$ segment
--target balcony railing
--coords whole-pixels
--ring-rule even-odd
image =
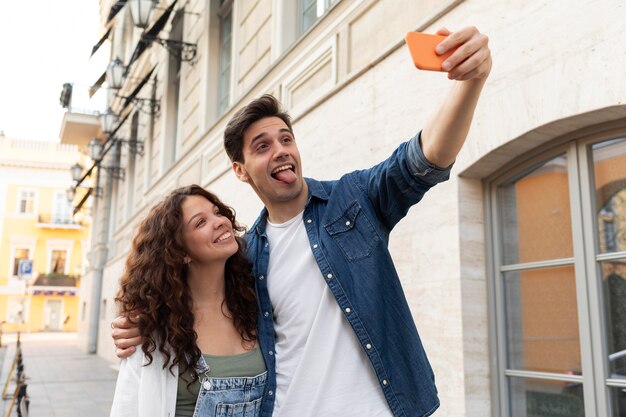
[[[59,287],[77,287],[81,276],[74,275],[70,275],[58,274],[48,273],[50,274],[40,274],[32,285],[32,286]]]
[[[80,228],[83,223],[75,221],[71,215],[58,215],[42,214],[38,214],[38,223],[41,227],[62,228]]]

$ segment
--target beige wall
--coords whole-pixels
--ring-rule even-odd
[[[264,91],[276,94],[294,115],[294,128],[303,158],[304,174],[322,179],[334,178],[346,171],[369,166],[387,156],[399,143],[415,134],[447,93],[451,83],[443,75],[414,69],[402,40],[405,32],[418,29],[433,33],[441,25],[453,30],[473,24],[489,36],[495,65],[478,107],[468,142],[459,156],[450,181],[433,189],[393,231],[390,246],[421,336],[437,375],[442,403],[438,416],[489,415],[491,407],[483,190],[483,180],[525,152],[539,147],[570,131],[626,116],[624,104],[626,56],[615,45],[626,45],[626,22],[612,17],[626,7],[618,0],[579,2],[544,2],[476,0],[438,2],[405,0],[354,1],[340,0],[303,38],[280,51],[271,49],[277,45],[281,0],[235,1],[232,107],[225,115],[215,115],[215,31],[204,30],[206,22],[213,22],[214,2],[195,0],[186,7],[204,16],[185,15],[185,41],[198,42],[198,58],[194,64],[183,63],[179,139],[179,158],[168,170],[161,169],[164,121],[156,118],[152,148],[136,164],[147,180],[137,180],[136,214],[118,223],[113,235],[116,247],[105,275],[105,287],[110,298],[135,224],[154,200],[178,185],[196,182],[208,187],[237,208],[243,222],[251,225],[261,205],[248,186],[235,180],[221,146],[223,126],[235,110]],[[159,63],[159,80],[166,78],[164,53],[155,45],[143,60]],[[112,359],[111,350],[100,342],[100,354]],[[161,85],[156,96],[164,96]]]

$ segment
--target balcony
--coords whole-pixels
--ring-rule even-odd
[[[80,230],[83,226],[81,222],[75,221],[71,215],[59,215],[39,214],[37,226],[41,228],[54,229],[67,229]]]
[[[30,291],[32,295],[65,295],[76,296],[79,290],[80,276],[73,275],[55,274],[50,273],[48,274],[40,274],[35,281],[30,287]]]

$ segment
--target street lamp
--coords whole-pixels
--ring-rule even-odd
[[[125,67],[120,59],[117,57],[112,61],[110,62],[107,68],[106,72],[107,76],[106,76],[109,87],[113,89],[117,89],[121,88],[123,83],[124,77]]]
[[[103,146],[97,138],[93,138],[89,143],[88,146],[88,150],[90,158],[95,161],[99,161],[100,160],[102,156],[101,156],[103,148]]]
[[[148,27],[150,21],[150,17],[153,10],[157,2],[153,0],[131,0],[128,2],[130,8],[131,16],[133,23],[136,27],[144,29]]]
[[[70,167],[70,171],[72,179],[72,180],[77,182],[81,179],[83,170],[83,166],[82,166],[78,163],[77,163]]]
[[[105,113],[100,115],[100,122],[102,130],[107,136],[113,131],[115,123],[117,122],[117,115],[113,113],[109,107]]]

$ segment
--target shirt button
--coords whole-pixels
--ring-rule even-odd
[[[315,250],[318,246],[318,244],[314,244],[313,247]]]
[[[346,313],[350,313],[351,311],[351,310],[349,307],[345,309]]]
[[[261,274],[258,278],[259,280],[263,280],[264,278],[263,274],[262,276]]]
[[[271,357],[274,353],[271,349],[268,353]]]
[[[352,223],[350,221],[346,221],[345,225],[348,226]]]
[[[268,393],[269,396],[272,396],[273,395],[273,391],[271,390],[269,390]]]
[[[312,221],[311,219],[307,219],[307,223],[309,224],[313,222]]]
[[[386,379],[382,381],[382,384],[386,386],[388,383]]]
[[[332,273],[328,273],[330,274],[327,274],[327,278],[330,279],[334,278],[333,277]]]
[[[372,345],[368,343],[366,345],[366,349],[370,350],[372,347]]]
[[[266,242],[264,246],[267,247],[268,247],[269,244]]]
[[[267,317],[269,316],[269,312],[265,311],[267,312],[264,312],[264,316]]]

